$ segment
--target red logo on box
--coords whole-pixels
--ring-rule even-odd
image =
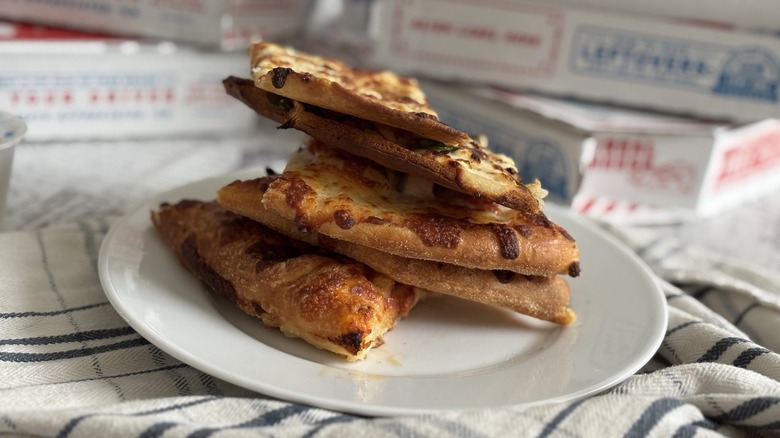
[[[655,146],[650,138],[639,137],[641,138],[600,138],[593,158],[589,164],[589,169],[603,169],[625,173],[628,177],[628,182],[633,186],[643,189],[663,192],[684,194],[689,193],[694,189],[697,172],[697,168],[694,164],[683,161],[659,164],[655,162]]]
[[[43,26],[20,23],[2,23],[0,26],[0,41],[11,40],[24,41],[57,40],[111,40],[118,39],[117,37],[104,34]]]
[[[607,138],[605,139],[600,139],[594,155],[589,167],[594,168],[601,168],[619,170],[630,170],[635,171],[651,169],[653,167],[654,153],[654,145],[650,139],[638,138]]]
[[[724,150],[721,165],[716,178],[715,186],[718,190],[724,186],[740,182],[757,173],[780,164],[780,132],[774,131],[761,135],[754,139],[739,143],[734,147]]]
[[[529,76],[548,77],[554,74],[563,34],[563,13],[560,9],[539,5],[499,1],[455,0],[398,0],[389,21],[390,46],[395,56],[432,63]]]

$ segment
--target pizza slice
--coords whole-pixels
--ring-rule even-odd
[[[524,183],[517,172],[515,163],[507,156],[490,151],[485,144],[439,121],[416,81],[387,71],[375,72],[350,67],[339,61],[299,52],[291,48],[264,42],[253,45],[250,51],[253,79],[227,78],[223,81],[226,91],[261,115],[281,123],[281,127],[298,129],[333,146],[370,159],[390,168],[432,180],[445,187],[477,197],[482,197],[514,209],[537,212],[542,208],[542,199],[546,194],[538,182]]]
[[[362,264],[345,257],[326,252],[305,243],[288,238],[254,221],[227,211],[214,202],[184,200],[174,204],[163,204],[151,213],[151,219],[160,235],[182,264],[207,285],[214,294],[228,300],[246,313],[260,319],[266,326],[277,327],[288,336],[300,338],[319,348],[339,354],[351,361],[364,359],[370,349],[383,343],[383,337],[396,323],[409,312],[426,292],[414,287],[398,283]]]
[[[276,177],[261,177],[249,183],[236,183],[228,185],[219,191],[219,202],[235,210],[251,216],[255,220],[293,239],[344,255],[363,263],[397,281],[438,293],[446,294],[481,303],[506,308],[525,315],[563,325],[571,324],[576,318],[575,313],[568,307],[570,298],[568,283],[559,276],[545,277],[521,275],[508,271],[494,271],[470,269],[450,264],[397,256],[376,249],[342,240],[338,240],[316,232],[303,232],[294,223],[263,207],[262,203],[256,202]],[[239,187],[254,187],[254,190],[243,190]]]
[[[218,200],[225,208],[254,219],[260,209],[267,209],[293,223],[303,232],[315,232],[399,256],[452,264],[473,269],[513,271],[519,274],[548,277],[560,274],[579,275],[579,252],[575,241],[563,228],[552,222],[542,213],[531,213],[514,210],[439,187],[429,181],[392,171],[372,161],[356,157],[312,139],[306,148],[302,148],[291,157],[284,172],[264,189],[259,181],[237,181],[219,191]]]
[[[339,60],[302,52],[288,46],[282,46],[268,42],[257,42],[250,47],[251,76],[257,88],[297,101],[349,115],[412,131],[420,136],[444,142],[456,142],[468,139],[466,134],[439,121],[436,112],[429,106],[425,95],[415,79],[401,76],[389,71],[374,71],[350,67]]]

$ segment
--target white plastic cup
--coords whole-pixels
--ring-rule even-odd
[[[0,231],[3,230],[3,222],[5,215],[6,201],[8,193],[15,147],[22,139],[26,132],[27,127],[24,121],[20,118],[11,114],[0,111]]]

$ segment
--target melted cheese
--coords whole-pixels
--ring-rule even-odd
[[[335,210],[345,207],[358,222],[370,216],[383,217],[387,215],[395,217],[418,214],[438,214],[442,216],[462,218],[476,224],[504,223],[518,218],[518,212],[494,203],[482,201],[458,192],[447,191],[445,196],[437,195],[434,185],[430,180],[390,170],[363,159],[321,145],[311,150],[302,150],[292,156],[284,172],[300,175],[316,195],[306,200],[305,209],[312,218],[321,213],[328,221]]]

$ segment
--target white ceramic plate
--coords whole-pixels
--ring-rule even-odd
[[[645,266],[631,251],[589,222],[552,205],[545,208],[550,218],[564,226],[576,239],[581,249],[582,275],[570,281],[573,308],[579,316],[575,324],[564,328],[495,308],[446,297],[424,301],[386,337],[386,344],[373,350],[364,362],[352,363],[268,328],[221,300],[212,298],[204,287],[178,264],[158,237],[149,220],[149,211],[163,201],[175,202],[183,198],[212,200],[217,188],[235,179],[258,176],[262,171],[250,170],[190,184],[154,197],[117,222],[104,239],[99,258],[99,276],[110,302],[135,330],[158,347],[187,364],[229,382],[281,399],[347,412],[371,415],[395,415],[467,408],[480,408],[570,400],[597,393],[622,381],[640,369],[655,353],[666,329],[666,301]]]

